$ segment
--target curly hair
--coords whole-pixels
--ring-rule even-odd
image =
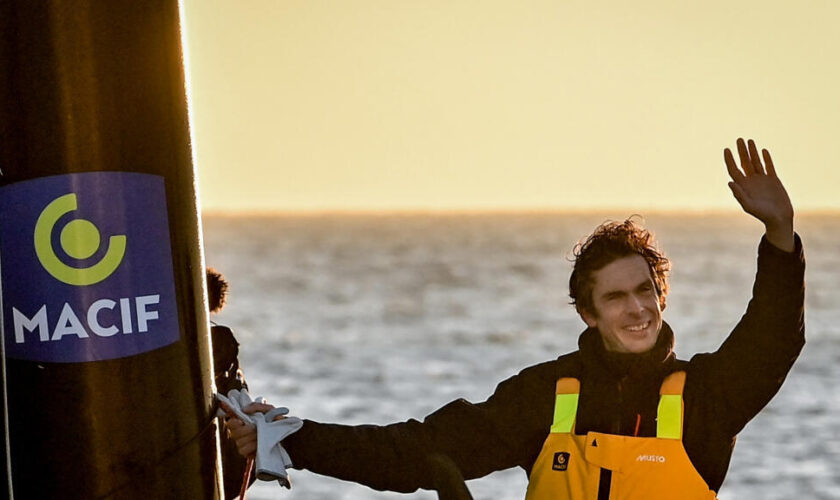
[[[572,302],[579,314],[584,311],[596,315],[592,297],[592,292],[594,285],[594,273],[617,259],[634,255],[641,255],[649,266],[661,308],[665,307],[668,290],[668,276],[670,269],[670,262],[658,248],[653,234],[636,223],[632,216],[622,222],[608,221],[598,226],[592,234],[574,247],[572,260],[574,264],[569,283],[569,294]]]
[[[229,284],[221,273],[211,267],[207,267],[206,273],[208,300],[208,308],[211,313],[217,313],[223,308],[226,302],[227,294],[229,288]]]

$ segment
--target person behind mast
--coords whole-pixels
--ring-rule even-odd
[[[238,359],[239,345],[231,328],[211,321],[212,354],[214,369],[214,379],[217,391],[226,394],[233,390],[247,390],[248,386]],[[237,498],[241,491],[241,484],[248,464],[246,459],[238,453],[235,441],[230,436],[229,429],[224,425],[225,419],[220,419],[224,424],[220,428],[220,440],[225,499]],[[225,306],[229,289],[229,284],[223,275],[212,267],[207,267],[206,274],[209,313],[218,314]],[[249,484],[253,484],[253,477],[249,473]]]

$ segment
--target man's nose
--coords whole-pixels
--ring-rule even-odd
[[[636,314],[641,314],[644,310],[644,304],[642,300],[638,297],[634,295],[629,295],[629,302],[628,306],[631,313]]]

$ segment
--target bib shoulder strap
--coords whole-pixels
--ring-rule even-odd
[[[670,374],[663,381],[660,391],[660,395],[682,395],[686,377],[686,371],[678,371]]]
[[[565,377],[557,380],[556,387],[556,394],[578,394],[580,390],[580,383],[578,379],[569,377]]]
[[[573,432],[577,412],[580,388],[580,383],[578,379],[574,378],[559,378],[556,384],[556,388],[555,403],[553,421],[550,431],[552,433],[569,433]]]
[[[667,376],[663,382],[660,391],[660,399],[657,414],[657,438],[666,439],[682,439],[684,409],[683,392],[686,376],[686,371],[678,371]]]

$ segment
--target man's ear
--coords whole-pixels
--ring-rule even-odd
[[[584,309],[580,309],[578,312],[583,320],[589,327],[593,328],[597,327],[597,323],[596,318],[593,314]]]

